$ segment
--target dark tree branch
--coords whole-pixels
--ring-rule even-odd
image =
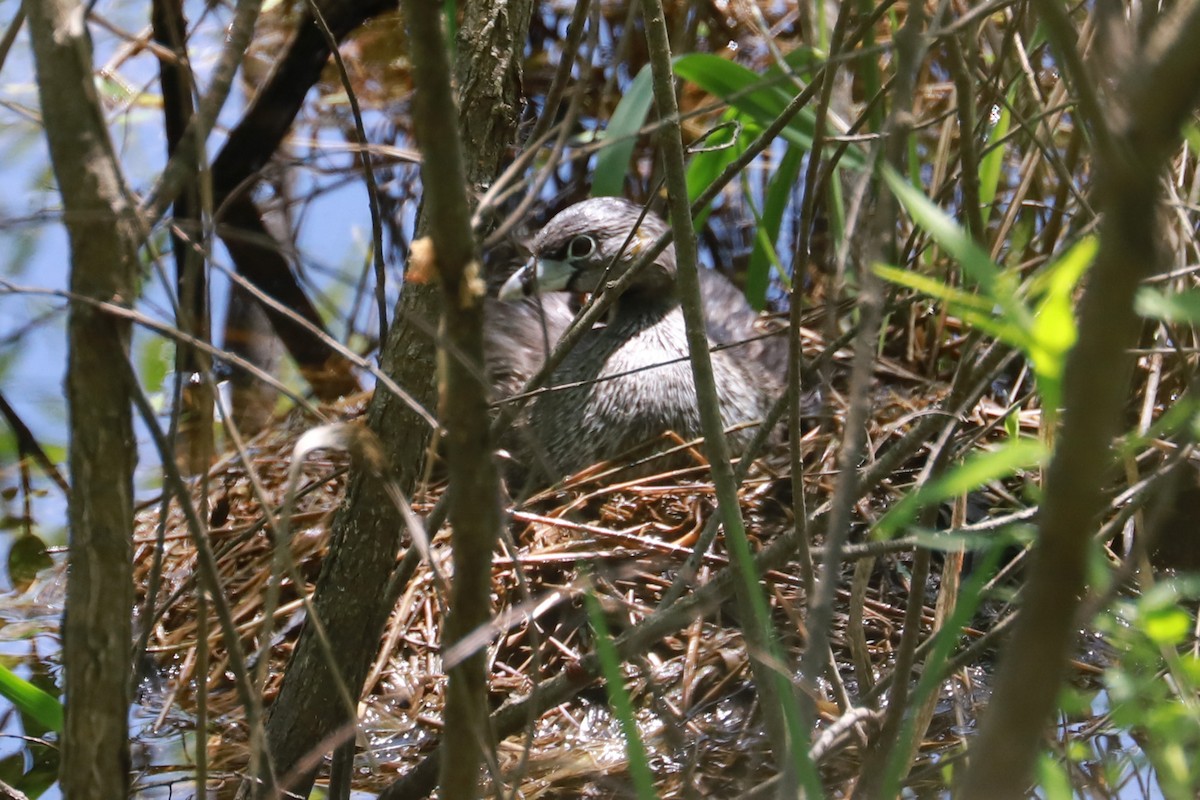
[[[235,231],[222,236],[240,273],[313,325],[325,329],[322,319],[298,282],[282,250],[267,232],[261,214],[247,193],[257,182],[254,176],[270,160],[290,128],[309,90],[317,81],[331,54],[331,42],[315,21],[312,10],[307,7],[285,47],[284,52],[238,124],[234,127],[212,166],[214,204],[218,209],[218,223]],[[358,389],[358,382],[348,361],[309,334],[285,314],[263,307],[279,337],[319,399],[330,400]],[[332,38],[338,42],[370,18],[397,8],[395,0],[372,0],[360,4],[343,0],[329,0],[316,4]]]
[[[41,445],[37,438],[24,422],[2,393],[0,393],[0,417],[3,417],[14,437],[18,453],[22,459],[31,458],[48,478],[69,498],[70,488],[67,482]]]
[[[189,184],[194,182],[199,157],[205,142],[227,98],[235,76],[248,48],[263,0],[238,0],[227,38],[210,78],[208,91],[200,98],[197,111],[191,115],[175,146],[174,152],[154,186],[143,200],[141,208],[149,224],[155,224]]]
[[[214,202],[218,209],[218,222],[236,231],[223,237],[239,272],[310,323],[324,330],[324,323],[299,283],[285,255],[267,232],[260,213],[247,192],[255,185],[254,175],[270,160],[289,130],[309,90],[316,83],[332,52],[331,47],[370,18],[397,8],[394,0],[372,0],[364,3],[332,0],[316,4],[327,30],[318,25],[311,8],[306,7],[280,58],[237,126],[231,132],[212,166]],[[283,314],[264,307],[276,332],[317,396],[327,401],[360,388],[349,362]]]
[[[265,165],[277,150],[289,130],[309,91],[319,78],[331,54],[328,41],[315,22],[310,10],[305,8],[297,25],[284,47],[284,51],[238,124],[233,129],[212,166],[213,174],[214,204],[219,206],[237,190],[250,188],[243,185]],[[339,42],[369,19],[397,8],[397,0],[367,0],[361,3],[350,0],[326,0],[317,4],[329,30]]]
[[[198,231],[201,208],[199,184],[193,180],[181,192],[173,204],[174,219],[169,229],[176,273],[177,315],[176,323],[181,331],[205,341],[211,340],[208,300],[207,275],[202,257],[185,231]],[[186,51],[186,21],[181,0],[155,0],[152,4],[152,28],[154,39],[174,56],[158,58],[168,159],[174,156],[193,116],[193,84]],[[186,346],[177,346],[175,358],[177,413],[177,456],[190,474],[202,474],[209,465],[213,449],[213,402],[211,381],[190,382],[185,376],[207,373],[211,362],[202,351]]]
[[[228,201],[221,212],[218,230],[240,274],[270,297],[278,301],[285,310],[262,304],[262,309],[306,380],[320,400],[330,400],[358,390],[358,383],[351,362],[294,318],[294,314],[324,333],[325,327],[320,315],[297,280],[288,261],[275,239],[269,233],[258,208],[246,194],[240,194]]]

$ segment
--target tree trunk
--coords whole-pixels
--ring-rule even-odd
[[[1158,23],[1142,49],[1131,55],[1119,85],[1101,111],[1082,102],[1080,115],[1098,142],[1096,204],[1102,214],[1099,231],[1100,245],[1080,303],[1078,341],[1068,357],[1063,388],[1063,423],[1047,474],[1034,560],[1013,634],[1005,647],[991,700],[969,752],[972,757],[956,796],[969,800],[1026,797],[1043,734],[1051,718],[1077,631],[1076,613],[1085,584],[1089,542],[1104,506],[1103,487],[1115,459],[1112,448],[1128,398],[1132,361],[1128,348],[1135,346],[1142,321],[1135,313],[1133,299],[1138,285],[1166,264],[1160,215],[1165,200],[1160,183],[1181,137],[1181,129],[1200,101],[1200,86],[1194,79],[1200,68],[1200,51],[1194,45],[1200,33],[1200,1],[1177,3]],[[1058,37],[1052,39],[1062,64],[1079,64],[1074,37],[1064,10],[1050,1],[1037,5]],[[1070,76],[1078,87],[1094,77],[1076,71]]]
[[[359,694],[390,610],[380,600],[394,567],[404,524],[378,478],[361,469],[350,477],[346,500],[334,520],[331,546],[314,597],[315,607],[326,627],[339,660],[338,671],[353,695]],[[532,10],[531,0],[468,3],[458,43],[459,106],[467,180],[473,187],[491,181],[516,136],[520,60]],[[314,751],[334,745],[331,737],[351,723],[336,696],[335,679],[320,651],[311,626],[305,626],[268,721],[268,742],[277,773],[284,776]],[[441,313],[441,289],[436,286],[409,283],[404,287],[381,359],[381,367],[426,408],[436,401],[436,348],[433,334]],[[380,387],[370,404],[367,423],[383,444],[394,481],[408,495],[417,484],[433,431],[401,400]],[[304,795],[311,786],[319,763],[313,763],[285,787]]]
[[[494,759],[494,736],[489,725],[487,697],[487,665],[481,645],[454,657],[451,651],[490,619],[491,560],[502,519],[498,475],[490,439],[487,387],[478,377],[484,373],[483,336],[485,288],[477,244],[474,239],[459,130],[440,7],[421,0],[411,0],[405,6],[414,72],[414,129],[423,154],[422,169],[426,222],[443,303],[439,357],[439,408],[445,428],[454,573],[449,612],[440,642],[449,680],[443,714],[442,765],[439,796],[447,800],[470,800],[477,795],[480,763],[489,756]],[[486,118],[477,133],[495,145],[494,118]],[[485,68],[477,86],[494,89]],[[471,104],[478,109],[481,97],[475,96]]]
[[[67,702],[61,771],[62,794],[75,800],[122,798],[128,796],[130,767],[127,719],[130,698],[133,593],[131,544],[133,524],[132,474],[136,459],[126,370],[113,366],[114,359],[128,359],[131,325],[74,299],[69,308],[67,392],[70,430],[69,565],[63,640]],[[71,250],[70,289],[81,298],[130,303],[136,287],[138,232],[133,204],[120,174],[94,83],[90,44],[84,24],[84,8],[75,0],[32,0],[25,5],[35,57],[43,121],[64,209]]]

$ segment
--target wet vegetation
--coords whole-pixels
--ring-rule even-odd
[[[727,797],[1192,797],[1200,790],[1197,627],[1200,495],[1195,439],[1196,224],[1200,2],[1065,7],[1053,2],[936,3],[502,2],[119,3],[85,8],[50,0],[16,12],[3,43],[5,138],[32,199],[0,205],[9,257],[0,285],[0,410],[9,426],[0,448],[12,591],[3,602],[9,732],[29,737],[0,764],[0,781],[32,798],[57,785],[69,797],[308,796],[315,781],[328,797]],[[783,390],[747,452],[733,461],[711,427],[705,441],[670,435],[572,475],[539,475],[507,433],[550,375],[535,375],[514,399],[492,394],[481,359],[487,299],[526,257],[526,241],[563,207],[603,194],[627,197],[670,221],[684,307],[700,299],[692,266],[724,273],[762,316],[742,333]],[[65,364],[68,391],[46,403],[24,362]],[[582,332],[606,323],[603,293],[572,298]],[[69,546],[46,549],[57,514],[68,518]],[[666,468],[636,459],[669,449]]]

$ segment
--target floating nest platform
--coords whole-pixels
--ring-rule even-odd
[[[613,634],[635,625],[655,609],[680,575],[700,531],[717,510],[705,463],[691,469],[615,484],[588,477],[572,478],[512,508],[493,568],[493,613],[498,627],[487,648],[493,703],[530,694],[537,684],[573,668],[594,646],[582,598],[589,591],[600,600]],[[729,600],[709,607],[623,666],[661,796],[734,796],[762,783],[774,772],[736,604]],[[159,669],[142,702],[168,728],[194,716],[199,691],[206,692],[211,783],[222,797],[235,786],[248,758],[244,717],[230,670],[226,643],[210,602],[199,606],[196,547],[176,503],[161,518],[161,503],[152,503],[139,516],[135,541],[140,624],[150,623],[147,650]],[[441,662],[442,577],[450,573],[449,536],[444,530],[432,540],[432,561],[420,564],[392,611],[360,701],[358,790],[377,791],[408,772],[437,747],[446,681]],[[259,495],[276,514],[283,506],[296,441],[311,424],[293,416],[250,442],[244,459],[229,457],[207,477],[208,536],[244,653],[262,648],[264,600],[273,575],[274,544]],[[536,718],[499,745],[499,768],[504,781],[525,797],[632,797],[623,739],[599,683]],[[304,597],[312,594],[328,546],[330,523],[343,495],[349,459],[339,452],[319,451],[306,457],[290,524],[289,549],[296,570],[283,578],[270,630],[269,668],[261,691],[266,705],[274,698],[304,619]],[[853,582],[856,560],[846,560],[835,620],[834,652],[840,675],[827,686],[831,698],[888,674],[911,594],[906,572],[913,550],[900,547]],[[756,462],[739,493],[751,547],[761,548],[795,528],[787,450],[782,445]],[[940,394],[939,388],[893,365],[887,388],[876,393],[870,438],[873,455],[925,413]],[[987,686],[977,665],[949,679],[925,743],[931,765],[956,750]],[[805,489],[810,509],[832,495],[844,411],[839,393],[825,397],[828,414],[805,433]],[[763,576],[778,641],[796,664],[806,638],[803,566],[794,560]],[[857,773],[868,714],[827,742],[821,763],[831,785]],[[907,486],[886,482],[855,508],[862,531]],[[682,587],[685,596],[730,563],[724,540],[717,536],[696,574]],[[961,435],[984,434],[1005,410],[984,405]],[[435,483],[411,502],[419,515],[429,512],[445,487]],[[837,702],[821,700],[817,706],[826,729],[844,713]],[[360,418],[367,398],[358,398],[335,411],[347,422]],[[938,611],[931,604],[919,617],[929,629]],[[938,768],[931,766],[929,781],[940,782]]]

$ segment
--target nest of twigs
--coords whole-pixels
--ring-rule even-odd
[[[709,547],[695,576],[681,572],[717,502],[704,463],[668,475],[615,483],[586,475],[568,480],[514,507],[493,568],[494,635],[487,650],[493,701],[529,694],[537,683],[574,668],[593,647],[593,633],[580,598],[589,591],[599,598],[614,636],[651,613],[680,579],[685,597],[731,561],[721,536]],[[729,796],[770,776],[772,770],[736,604],[730,601],[708,607],[623,667],[663,795]],[[168,679],[168,695],[146,705],[194,710],[198,692],[205,691],[210,720],[209,755],[213,775],[235,775],[247,758],[243,712],[231,678],[225,642],[210,601],[199,614],[195,544],[175,507],[162,525],[156,504],[142,511],[136,537],[140,607],[153,618],[147,649]],[[407,771],[436,746],[446,685],[441,661],[442,579],[449,569],[449,536],[444,530],[432,542],[433,563],[422,563],[393,610],[361,699],[359,754],[367,766],[360,788],[375,789]],[[264,597],[272,579],[275,544],[258,492],[276,515],[284,506],[288,468],[305,422],[293,418],[253,440],[244,459],[231,456],[208,475],[209,543],[218,561],[221,583],[247,654],[262,648]],[[629,792],[623,740],[599,684],[529,723],[524,736],[511,737],[500,746],[501,771],[527,797],[623,796]],[[328,546],[329,523],[342,495],[348,460],[337,452],[307,456],[288,536],[295,571],[281,578],[263,697],[268,704],[277,691]],[[856,635],[845,634],[851,619],[850,580],[856,562],[845,563],[832,645],[843,681],[860,683],[886,673],[902,628],[910,588],[905,567],[912,549],[901,548],[867,572],[855,599]],[[752,548],[761,548],[795,528],[788,450],[783,445],[759,459],[740,489],[741,508]],[[876,393],[869,438],[873,454],[906,430],[941,391],[895,363],[882,362],[892,373],[887,389]],[[831,496],[836,473],[843,395],[833,390],[824,395],[825,412],[804,431],[805,491],[810,509]],[[763,576],[780,645],[795,659],[806,641],[803,567],[794,560]],[[959,743],[954,720],[971,715],[977,688],[963,672],[955,703],[943,708],[925,746],[943,752]],[[854,773],[862,741],[852,725],[829,743],[822,765],[832,776]],[[879,515],[901,486],[896,478],[856,505],[860,528]],[[996,421],[985,403],[963,435],[984,431]],[[412,504],[418,513],[428,512],[444,487],[435,484]],[[827,724],[838,716],[837,705],[819,701],[818,710]],[[919,617],[926,627],[934,621],[934,592]],[[364,401],[339,411],[348,420],[359,416]],[[808,334],[808,346],[820,347],[819,336]]]

